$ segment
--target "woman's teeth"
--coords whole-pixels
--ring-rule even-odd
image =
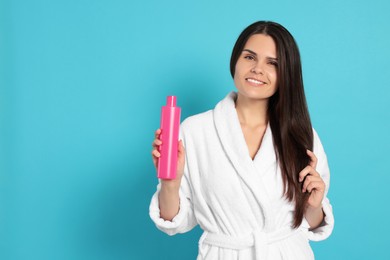
[[[251,82],[255,84],[266,84],[264,82],[260,81],[259,81],[255,79],[248,78],[247,81]]]

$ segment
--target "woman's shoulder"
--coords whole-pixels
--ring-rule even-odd
[[[186,127],[191,126],[191,127],[198,126],[202,124],[208,123],[208,122],[212,121],[212,111],[214,110],[210,110],[197,114],[193,115],[188,117],[181,123],[182,127]]]
[[[187,117],[181,124],[181,128],[184,130],[189,131],[195,131],[200,129],[201,128],[207,127],[211,124],[213,124],[213,115],[212,110],[208,110],[208,111]]]
[[[320,138],[315,128],[312,128],[313,132],[313,152],[319,154],[325,154],[324,148]]]

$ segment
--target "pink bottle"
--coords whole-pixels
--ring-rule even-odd
[[[162,145],[160,147],[160,153],[161,155],[158,162],[158,169],[157,174],[158,178],[163,179],[175,179],[176,177],[177,166],[178,148],[179,129],[180,123],[180,115],[181,111],[180,107],[176,106],[176,96],[167,96],[167,105],[162,107],[161,122],[161,131],[160,140],[162,141]]]

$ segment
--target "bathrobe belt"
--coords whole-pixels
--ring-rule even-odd
[[[259,260],[267,259],[268,249],[268,245],[281,241],[303,230],[298,229],[284,228],[286,229],[279,229],[275,231],[271,232],[265,232],[261,230],[256,231],[249,235],[245,237],[235,237],[227,235],[222,234],[210,233],[206,231],[203,235],[203,243],[206,244],[223,248],[238,250],[245,249],[253,247],[255,248],[256,259]]]

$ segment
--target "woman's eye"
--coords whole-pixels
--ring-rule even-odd
[[[276,67],[278,66],[278,63],[273,61],[271,61],[267,64],[269,64]]]
[[[254,57],[250,55],[246,55],[245,57],[244,55],[244,59],[250,60],[254,60]]]

